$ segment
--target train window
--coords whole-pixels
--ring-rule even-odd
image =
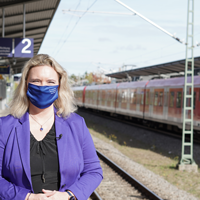
[[[169,105],[170,107],[174,107],[174,92],[170,92],[170,100]]]
[[[154,106],[157,106],[158,104],[158,92],[155,92],[154,99]]]
[[[145,104],[148,105],[149,105],[149,91],[147,91],[146,94],[146,100]]]
[[[182,92],[177,92],[176,103],[176,108],[181,108]]]
[[[159,100],[158,104],[159,106],[163,106],[163,92],[160,92],[159,95]]]

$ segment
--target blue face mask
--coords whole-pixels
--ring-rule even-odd
[[[28,83],[28,86],[27,95],[31,103],[37,107],[41,109],[47,108],[47,107],[51,106],[54,101],[58,98],[58,86],[60,85],[52,86],[39,86],[32,84]]]

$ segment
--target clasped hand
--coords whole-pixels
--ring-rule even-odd
[[[68,200],[69,198],[69,196],[67,192],[62,192],[56,191],[46,190],[44,189],[42,190],[43,194],[31,194],[29,200]]]

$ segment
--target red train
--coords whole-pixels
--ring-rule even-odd
[[[112,114],[119,114],[127,116],[136,120],[142,121],[150,126],[161,126],[169,130],[175,129],[173,130],[181,131],[182,127],[183,105],[184,77],[178,77],[180,78],[161,79],[146,81],[135,82],[131,82],[112,84],[100,85],[88,86],[74,87],[73,89],[78,106],[88,108],[110,112]],[[200,76],[194,76],[194,130],[199,133],[200,130]],[[187,115],[190,116],[190,111],[188,111]],[[188,100],[187,104],[191,103]]]

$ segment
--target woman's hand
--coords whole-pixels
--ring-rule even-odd
[[[30,195],[28,200],[48,200],[49,199],[47,195],[45,194],[32,194]],[[50,195],[55,195],[53,194],[57,191],[50,191],[52,192],[48,194]]]
[[[62,192],[56,191],[46,190],[44,189],[42,190],[46,196],[48,200],[68,200],[69,198],[69,196],[67,192]]]

